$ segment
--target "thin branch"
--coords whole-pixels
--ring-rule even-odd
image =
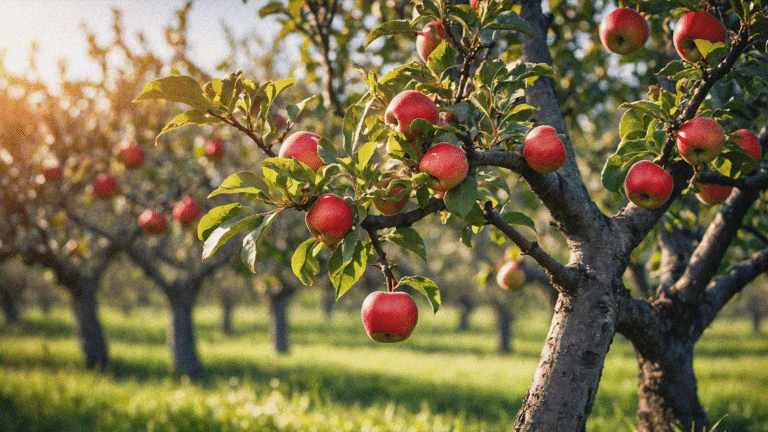
[[[446,208],[443,200],[431,197],[428,203],[424,208],[419,208],[408,212],[400,213],[390,216],[383,216],[369,215],[361,222],[361,227],[367,231],[398,227],[407,227],[429,215],[445,209]]]

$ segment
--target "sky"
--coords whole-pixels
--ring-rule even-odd
[[[101,45],[111,39],[112,9],[116,7],[121,10],[126,37],[131,42],[135,41],[134,33],[139,30],[143,31],[153,52],[164,58],[171,57],[165,46],[164,28],[169,24],[177,22],[175,12],[183,7],[187,0],[0,0],[0,50],[5,52],[5,66],[12,73],[22,75],[26,69],[30,43],[37,41],[39,48],[38,62],[42,80],[55,85],[58,72],[57,61],[61,58],[68,59],[68,69],[71,76],[86,76],[98,72],[97,66],[87,60],[87,43],[81,24],[85,23],[94,30]],[[210,73],[214,73],[215,67],[224,57],[227,49],[221,26],[222,22],[238,37],[252,34],[257,27],[260,36],[276,31],[272,25],[259,22],[258,9],[266,4],[268,0],[251,0],[244,4],[242,0],[195,0],[188,16],[189,41],[192,59]]]

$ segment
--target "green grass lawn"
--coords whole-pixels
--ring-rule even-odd
[[[399,345],[381,345],[367,339],[357,312],[337,311],[329,321],[316,309],[296,305],[291,310],[291,353],[276,355],[269,344],[265,308],[254,306],[237,310],[234,336],[224,336],[218,329],[219,310],[213,307],[199,307],[196,314],[199,353],[206,372],[194,382],[171,373],[165,338],[166,315],[163,309],[141,309],[126,317],[111,308],[101,311],[113,362],[107,372],[85,371],[69,311],[59,309],[47,317],[31,310],[17,326],[0,325],[0,431],[482,431],[508,431],[530,383],[548,326],[548,317],[540,312],[518,318],[514,325],[514,354],[496,355],[492,311],[482,308],[473,315],[471,331],[456,334],[457,313],[447,307],[435,315],[422,308],[419,323],[412,337]],[[718,431],[768,431],[768,342],[764,335],[753,334],[746,322],[719,319],[698,345],[696,365],[701,399],[713,422],[723,418]],[[588,431],[632,431],[636,426],[636,365],[630,344],[617,335],[608,357]]]

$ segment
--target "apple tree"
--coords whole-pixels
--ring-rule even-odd
[[[742,226],[764,230],[768,171],[745,141],[765,150],[768,137],[766,104],[768,12],[761,1],[681,1],[633,3],[630,9],[643,18],[625,29],[615,19],[597,27],[615,5],[577,1],[489,0],[421,0],[399,19],[379,21],[357,42],[361,54],[402,41],[416,44],[422,62],[412,53],[407,62],[355,69],[360,76],[343,88],[327,86],[341,67],[325,68],[323,105],[343,114],[336,129],[299,152],[283,153],[286,136],[271,135],[262,117],[282,92],[296,81],[290,78],[258,83],[239,72],[202,84],[187,76],[173,75],[147,83],[136,100],[162,99],[188,105],[162,132],[189,124],[226,124],[245,134],[266,157],[257,169],[233,174],[210,192],[211,197],[236,194],[243,200],[215,207],[197,225],[205,260],[242,233],[242,261],[258,273],[260,241],[275,221],[292,211],[307,212],[307,240],[296,248],[289,266],[303,283],[313,283],[324,267],[339,297],[353,287],[372,260],[381,270],[381,287],[391,292],[408,285],[425,294],[436,312],[442,302],[438,288],[428,276],[403,274],[386,252],[390,247],[403,248],[426,260],[427,250],[419,230],[432,215],[460,222],[460,241],[470,246],[479,232],[489,229],[496,240],[509,240],[546,271],[558,294],[550,329],[532,382],[513,430],[584,430],[614,335],[625,335],[636,349],[639,374],[638,428],[643,431],[707,430],[710,423],[697,395],[692,353],[697,340],[726,304],[751,281],[768,269],[768,246]],[[362,27],[335,25],[334,16],[350,5],[328,0],[273,2],[261,9],[261,16],[279,15],[285,32],[306,33],[300,23],[321,23],[319,38]],[[559,234],[561,248],[551,247],[548,230],[532,240],[519,227],[535,227],[531,208],[519,206],[516,188],[529,189]],[[360,1],[355,18],[370,24],[390,1]],[[390,214],[374,209],[377,198],[396,202],[408,197],[408,208]],[[650,253],[657,257],[659,280],[646,279],[642,263]],[[615,131],[605,147],[595,148],[595,129]],[[291,123],[306,109],[306,99],[286,107]],[[629,268],[639,282],[643,292],[629,290],[623,278]],[[330,62],[335,46],[326,44],[318,57]],[[632,38],[631,49],[610,44]],[[713,190],[712,185],[725,187],[727,194]],[[585,147],[573,137],[591,140]],[[417,31],[431,23],[433,31]]]

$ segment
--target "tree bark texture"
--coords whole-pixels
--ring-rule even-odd
[[[72,290],[72,307],[78,329],[79,338],[86,362],[86,366],[90,369],[99,368],[104,368],[108,363],[109,359],[107,345],[99,318],[95,281],[85,281],[81,284],[80,289]]]
[[[287,318],[287,309],[290,303],[292,291],[288,293],[282,290],[280,292],[269,296],[270,323],[269,332],[271,341],[276,352],[281,353],[287,353],[289,350],[288,325]]]
[[[198,356],[194,331],[193,314],[193,309],[196,297],[185,292],[178,292],[177,295],[172,295],[168,297],[171,314],[168,330],[168,344],[173,357],[174,368],[177,373],[193,377],[197,376],[201,370],[201,366]]]

